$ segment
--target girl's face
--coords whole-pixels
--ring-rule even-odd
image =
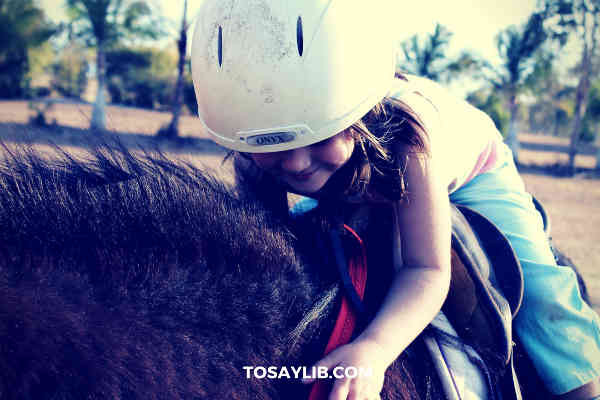
[[[302,194],[311,194],[320,190],[334,173],[349,160],[354,149],[354,140],[348,131],[343,131],[328,139],[302,148],[278,152],[266,153],[254,153],[250,154],[255,163],[261,168],[288,185],[296,192]]]

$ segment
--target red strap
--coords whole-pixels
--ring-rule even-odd
[[[348,343],[351,338],[356,325],[356,315],[345,295],[342,299],[339,313],[334,327],[327,344],[324,352],[324,356],[328,354],[336,348]],[[353,284],[361,300],[363,300],[366,285],[367,275],[367,265],[366,250],[363,242],[356,232],[346,225],[343,227],[357,240],[357,246],[355,246],[348,262],[349,274]],[[313,384],[308,400],[326,400],[329,394],[333,383],[332,380],[318,379]]]

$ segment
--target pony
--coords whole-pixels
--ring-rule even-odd
[[[332,314],[341,298],[335,272],[315,262],[298,235],[257,203],[237,195],[234,189],[188,164],[174,162],[159,154],[136,155],[117,145],[97,148],[90,159],[81,161],[64,152],[49,160],[31,149],[10,150],[6,147],[0,180],[0,399],[52,399],[109,398],[114,399],[305,398],[308,388],[295,379],[248,379],[244,366],[309,366],[319,358],[333,323]],[[415,398],[416,392],[434,393],[431,375],[413,379],[410,364],[423,366],[418,343],[390,368],[385,398]]]
[[[92,398],[131,399],[204,399],[221,398],[246,399],[306,399],[310,388],[292,377],[262,380],[248,374],[248,366],[287,368],[311,365],[321,357],[343,294],[331,256],[316,251],[333,223],[316,212],[297,221],[270,212],[258,201],[188,163],[173,161],[159,152],[130,152],[122,144],[97,146],[83,161],[57,148],[55,155],[49,158],[28,147],[14,150],[4,146],[4,159],[0,168],[0,399],[69,399]],[[441,385],[423,340],[417,338],[387,370],[382,399],[443,398]],[[364,302],[372,310],[382,301],[393,270],[370,276]],[[367,246],[368,257],[381,262],[381,240]],[[497,365],[498,374],[489,379],[495,383],[504,370]],[[494,364],[493,353],[484,358]]]

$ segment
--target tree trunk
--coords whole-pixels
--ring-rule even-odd
[[[554,119],[554,123],[553,136],[557,137],[558,135],[559,137],[559,132],[560,122],[559,111],[555,111]]]
[[[105,131],[106,129],[106,68],[104,43],[99,43],[98,45],[96,63],[98,85],[96,99],[93,108],[91,123],[90,129],[94,131]]]
[[[510,95],[509,101],[510,117],[509,129],[508,134],[506,139],[506,143],[513,153],[513,157],[516,163],[518,163],[518,158],[520,146],[517,134],[518,134],[518,124],[517,119],[518,107],[516,98],[516,94],[513,89]]]
[[[178,51],[179,55],[178,66],[178,76],[175,88],[172,109],[172,119],[166,131],[159,132],[160,136],[171,138],[177,137],[179,135],[178,126],[180,115],[181,115],[184,80],[184,73],[186,57],[187,41],[187,0],[184,0],[184,11],[181,28],[180,35],[178,42]]]
[[[570,140],[568,165],[568,169],[571,175],[575,172],[575,158],[578,152],[579,138],[580,138],[583,120],[587,107],[590,82],[588,73],[583,72],[577,88],[573,122]]]
[[[600,133],[597,133],[596,136],[596,146],[597,150],[596,155],[596,169],[600,170]]]
[[[574,117],[570,141],[569,152],[568,169],[572,175],[575,171],[575,159],[581,133],[583,121],[586,111],[589,99],[590,79],[597,46],[597,36],[599,25],[600,10],[597,8],[592,9],[584,9],[582,26],[583,28],[583,46],[581,64],[581,74],[576,93]],[[591,31],[587,24],[588,11],[593,19]]]

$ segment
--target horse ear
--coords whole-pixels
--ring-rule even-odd
[[[234,167],[236,188],[240,197],[246,199],[253,199],[257,200],[264,205],[266,209],[283,218],[288,218],[289,210],[287,196],[287,191],[273,178],[257,166],[251,158],[242,153],[236,153],[234,157]]]

